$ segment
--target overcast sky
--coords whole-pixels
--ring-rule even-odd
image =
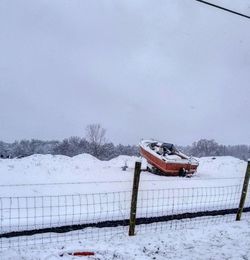
[[[61,139],[71,136],[84,136],[86,125],[97,122],[107,129],[108,139],[116,143],[135,144],[142,138],[154,138],[182,145],[189,144],[201,138],[215,139],[220,143],[229,144],[250,143],[250,20],[215,9],[192,0],[161,0],[157,1],[137,0],[35,0],[0,0],[0,140],[11,142],[15,140],[37,138],[46,140]],[[250,0],[216,0],[212,1],[250,15]]]

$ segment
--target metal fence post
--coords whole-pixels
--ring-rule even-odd
[[[243,185],[241,197],[238,210],[237,212],[236,221],[238,221],[242,218],[241,217],[244,207],[246,197],[249,183],[250,175],[250,160],[249,158],[248,162]]]
[[[136,217],[137,201],[138,192],[140,176],[141,168],[141,162],[136,162],[135,164],[134,175],[133,186],[131,202],[130,220],[129,227],[129,236],[134,236],[135,232]]]

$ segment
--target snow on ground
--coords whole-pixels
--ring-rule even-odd
[[[133,177],[134,162],[140,158],[125,156],[120,156],[109,161],[101,161],[88,154],[82,154],[72,158],[64,156],[40,155],[35,155],[21,159],[0,160],[1,186],[0,184],[1,223],[2,231],[7,232],[48,227],[53,220],[55,227],[70,224],[91,223],[97,221],[125,219],[129,218],[130,203]],[[138,206],[137,217],[145,217],[158,216],[210,210],[217,210],[234,208],[238,207],[243,178],[246,168],[246,162],[232,157],[208,157],[200,159],[200,165],[194,177],[190,178],[156,176],[146,171],[142,171],[138,197]],[[126,163],[129,167],[126,172],[121,169]],[[247,196],[246,206],[249,206],[250,196]],[[143,160],[142,165],[145,170],[147,163]],[[74,217],[69,213],[74,211]],[[43,215],[49,216],[44,219]]]
[[[139,233],[136,237],[125,237],[96,242],[87,240],[80,244],[76,242],[66,243],[63,249],[52,246],[45,250],[35,246],[33,250],[24,249],[21,253],[14,250],[1,252],[0,259],[62,259],[59,254],[73,250],[88,250],[96,252],[95,256],[88,259],[222,259],[248,259],[250,255],[249,250],[250,220],[243,221],[199,228],[178,230],[170,230],[166,229],[165,233],[143,234]],[[134,164],[138,157],[120,156],[109,161],[101,161],[88,154],[83,154],[70,158],[65,156],[35,155],[21,159],[0,159],[0,173],[1,179],[0,188],[0,198],[11,196],[29,196],[73,194],[86,194],[104,192],[131,191]],[[229,156],[227,157],[207,157],[199,159],[200,163],[197,173],[191,178],[167,177],[153,175],[145,171],[141,175],[140,190],[149,189],[157,190],[161,189],[203,187],[217,187],[242,184],[246,168],[246,162]],[[15,209],[6,208],[2,220],[2,230],[11,231],[15,222]],[[116,218],[129,214],[129,201],[125,207],[125,211]],[[25,212],[18,212],[19,216],[23,215],[23,220],[27,220]],[[2,206],[9,204],[9,199],[2,200]],[[23,230],[22,222],[18,222],[18,230]],[[64,254],[64,259],[78,259]],[[37,212],[33,212],[29,208],[29,215],[36,216]],[[127,164],[129,168],[123,172],[121,167]],[[142,159],[142,167],[146,168],[146,162]],[[172,209],[171,198],[167,198],[170,204]],[[39,224],[39,218],[36,227],[45,222]],[[10,223],[9,216],[13,218]],[[249,213],[244,215],[249,218]],[[84,217],[78,221],[84,221]],[[12,203],[16,200],[11,199]],[[66,223],[58,223],[61,225]]]
[[[120,156],[109,161],[101,161],[88,154],[82,154],[72,158],[64,156],[40,155],[35,155],[21,159],[0,160],[1,185],[0,194],[2,214],[1,224],[6,232],[13,230],[13,225],[20,230],[24,230],[27,218],[36,217],[40,208],[45,208],[44,214],[57,216],[66,214],[64,221],[57,224],[64,225],[69,221],[75,224],[94,221],[93,220],[98,211],[100,220],[107,220],[107,214],[113,206],[112,218],[119,219],[128,218],[129,213],[133,176],[133,167],[138,157]],[[228,208],[237,208],[239,201],[241,188],[246,168],[246,162],[232,157],[208,157],[200,159],[200,165],[194,177],[190,178],[156,176],[144,170],[141,175],[138,200],[140,209],[137,215],[141,217],[163,215],[162,210],[169,212],[181,213],[205,210],[216,210]],[[36,220],[36,227],[41,227],[46,221],[42,218]],[[72,220],[72,216],[67,213],[72,211],[80,218],[75,221]],[[121,169],[125,164],[129,167],[126,172]],[[19,207],[28,208],[28,212],[19,210]],[[142,161],[142,167],[146,169],[146,161]],[[249,205],[250,197],[249,195],[245,204]],[[81,212],[89,212],[85,215]],[[51,219],[47,218],[48,224]],[[76,206],[81,203],[81,207]],[[61,206],[59,211],[57,206]]]
[[[51,155],[34,155],[20,159],[0,159],[0,174],[1,178],[0,185],[0,196],[28,196],[68,194],[79,194],[97,192],[106,192],[126,190],[130,190],[132,184],[134,163],[139,158],[126,156],[120,156],[109,161],[101,161],[88,154],[82,154],[72,158],[59,155],[55,156]],[[194,177],[190,179],[186,178],[157,176],[146,172],[142,172],[140,186],[141,189],[188,187],[214,186],[225,185],[236,185],[242,183],[242,179],[245,173],[246,165],[244,161],[229,156],[227,157],[205,157],[199,159],[200,163],[198,170]],[[121,167],[127,164],[129,168],[125,171],[122,171]],[[51,185],[41,185],[27,186],[29,184],[53,184]],[[25,184],[26,186],[5,186],[3,185],[18,185]],[[146,163],[143,159],[142,164],[145,169]],[[80,184],[57,184],[60,183],[79,183]],[[231,178],[226,180],[221,178]],[[81,182],[87,182],[85,185]]]
[[[41,250],[40,248],[24,249],[19,252],[13,250],[9,251],[5,251],[0,255],[1,259],[10,260],[17,260],[21,259],[26,260],[44,259],[48,260],[57,259],[91,259],[108,260],[113,259],[128,260],[149,260],[154,259],[158,260],[169,259],[183,259],[187,260],[191,259],[204,260],[208,259],[219,260],[225,259],[236,260],[245,260],[250,258],[250,223],[249,214],[243,221],[224,224],[203,226],[202,228],[187,229],[183,230],[170,230],[160,233],[137,235],[133,237],[120,237],[113,238],[108,241],[99,241],[98,243],[89,241],[82,241],[81,244],[72,242],[64,245],[64,248],[60,248],[51,246]],[[95,256],[84,257],[82,258],[66,254],[73,252],[82,252],[85,251],[95,252]]]

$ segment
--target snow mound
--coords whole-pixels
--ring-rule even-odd
[[[219,156],[215,157],[204,157],[199,159],[199,165],[197,173],[197,176],[208,177],[217,177],[221,178],[234,177],[244,177],[245,172],[247,164],[246,162],[237,158],[230,156]]]
[[[138,157],[134,156],[121,155],[108,161],[107,164],[112,167],[121,167],[126,165],[131,168],[134,167],[135,162],[138,160]]]
[[[140,158],[133,156],[119,156],[109,161],[101,161],[89,154],[81,154],[74,157],[69,157],[61,155],[34,155],[20,159],[0,159],[0,171],[1,181],[0,196],[18,196],[49,195],[85,193],[111,192],[131,190],[133,180],[134,164]],[[140,189],[158,189],[198,187],[233,185],[242,185],[243,178],[245,173],[247,164],[246,162],[230,156],[222,157],[205,157],[199,159],[199,165],[197,173],[191,178],[167,177],[154,175],[146,171],[142,171],[140,185]],[[146,169],[146,162],[143,158],[142,163],[142,168]],[[124,172],[122,168],[126,163],[128,167]],[[39,184],[39,185],[28,186],[30,184]],[[49,186],[40,184],[51,184]],[[20,184],[26,184],[21,187]],[[12,185],[11,187],[5,185]]]

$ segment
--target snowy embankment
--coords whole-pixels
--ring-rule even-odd
[[[86,154],[82,154],[72,158],[64,156],[40,155],[35,155],[20,159],[0,159],[0,169],[1,183],[0,196],[31,196],[69,194],[80,194],[131,190],[134,163],[139,158],[126,156],[120,156],[109,161],[101,161],[90,155]],[[236,185],[241,184],[245,173],[247,163],[244,161],[228,156],[229,157],[205,157],[199,159],[200,164],[197,172],[192,179],[185,178],[156,176],[147,172],[142,172],[141,176],[140,189],[149,189],[195,187],[205,187],[225,185]],[[127,164],[129,168],[125,171],[122,171],[121,167]],[[31,186],[26,184],[51,184],[49,185],[35,185]],[[145,169],[146,163],[143,159],[142,165]],[[63,183],[71,183],[66,185]],[[8,185],[16,185],[12,187]]]

